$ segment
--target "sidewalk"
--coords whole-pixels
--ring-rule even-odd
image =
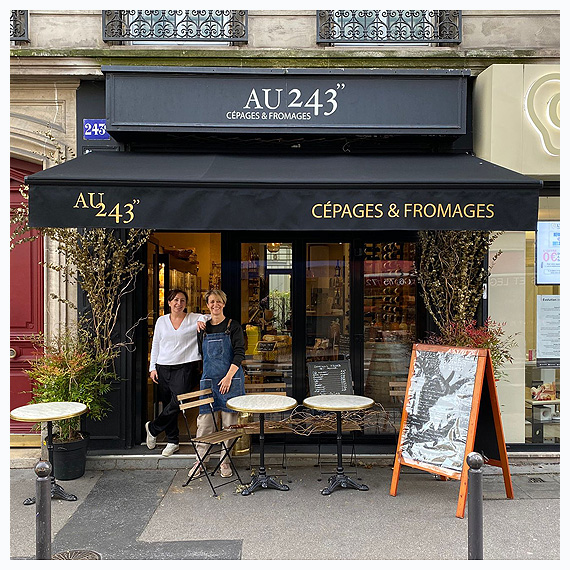
[[[288,492],[262,489],[247,497],[237,494],[233,484],[218,489],[219,497],[213,498],[205,477],[183,488],[193,456],[181,454],[165,459],[154,455],[134,453],[128,456],[89,456],[87,473],[80,479],[60,483],[66,491],[78,495],[77,502],[52,501],[52,553],[68,550],[90,550],[100,553],[104,560],[212,559],[279,560],[468,560],[468,510],[464,519],[455,518],[459,487],[459,481],[440,481],[431,474],[408,468],[403,468],[396,498],[389,495],[392,471],[389,457],[361,457],[357,474],[369,487],[369,491],[340,489],[327,496],[319,494],[329,475],[320,476],[313,457],[290,457]],[[515,500],[506,499],[501,471],[487,465],[484,469],[484,559],[489,560],[554,560],[560,558],[560,471],[559,460],[537,462],[510,460]],[[35,507],[22,505],[23,500],[35,494],[35,474],[30,467],[10,469],[11,510],[10,555],[11,559],[33,559],[35,555]],[[236,458],[244,482],[249,479],[245,458]],[[25,459],[13,457],[10,466],[15,467]],[[275,468],[268,472],[283,480]]]

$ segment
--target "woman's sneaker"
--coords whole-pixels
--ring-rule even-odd
[[[162,456],[166,457],[170,457],[171,455],[179,450],[179,445],[177,444],[171,443],[167,443],[167,444],[163,451],[162,452]]]
[[[204,469],[203,469],[198,461],[196,461],[188,473],[188,477],[201,477],[205,474]]]
[[[150,421],[145,424],[146,434],[146,444],[148,449],[154,449],[156,446],[156,437],[151,434],[149,430],[149,427]]]
[[[231,467],[229,464],[223,463],[220,468],[220,473],[221,477],[226,478],[231,477],[233,474]]]

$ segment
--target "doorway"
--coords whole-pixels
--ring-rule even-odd
[[[38,238],[17,244],[10,253],[10,409],[28,404],[31,396],[32,384],[27,372],[30,362],[34,357],[33,337],[44,331],[44,293],[43,254],[43,238],[34,230],[29,234]],[[19,188],[24,185],[25,176],[40,171],[43,166],[16,159],[10,158],[10,208],[17,208],[24,201]],[[11,443],[20,446],[38,446],[40,439],[39,435],[30,435],[34,428],[34,423],[18,422],[10,420]]]

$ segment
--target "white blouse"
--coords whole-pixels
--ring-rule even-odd
[[[197,321],[208,321],[212,315],[205,315],[194,313],[187,313],[178,329],[175,329],[170,319],[170,314],[164,315],[158,318],[155,326],[152,344],[149,371],[156,370],[156,364],[165,365],[176,365],[194,361],[202,360],[198,349],[197,334]]]

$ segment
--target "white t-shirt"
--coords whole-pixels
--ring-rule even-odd
[[[156,370],[156,364],[167,365],[176,365],[194,361],[202,360],[198,349],[197,334],[197,321],[208,321],[212,315],[205,315],[194,313],[187,313],[178,329],[175,329],[170,319],[170,314],[164,315],[158,318],[155,326],[152,344],[149,371]]]

